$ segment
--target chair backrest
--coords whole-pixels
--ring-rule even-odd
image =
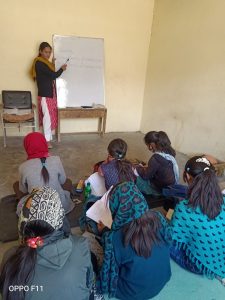
[[[2,97],[3,107],[6,108],[29,109],[33,108],[32,107],[32,101],[31,92],[29,91],[15,91],[3,90],[2,93]]]

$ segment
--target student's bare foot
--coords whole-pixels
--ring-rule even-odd
[[[48,144],[48,149],[52,149],[53,147],[51,143],[50,142],[46,143]]]

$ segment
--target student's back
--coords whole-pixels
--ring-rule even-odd
[[[131,163],[127,160],[125,159],[127,150],[127,145],[125,141],[121,139],[118,138],[111,141],[108,146],[108,156],[106,160],[101,164],[98,170],[99,174],[104,177],[106,190],[108,190],[111,186],[115,186],[121,182],[128,181],[134,181],[135,177],[133,173],[132,167]]]
[[[171,275],[169,253],[169,248],[164,236],[167,223],[162,215],[156,212],[149,210],[146,200],[133,181],[120,183],[110,191],[108,198],[109,207],[112,215],[113,222],[110,230],[106,228],[102,225],[97,228],[103,231],[102,236],[104,248],[104,257],[100,275],[101,280],[100,282],[102,293],[108,293],[110,297],[116,297],[123,300],[145,300],[158,294],[164,286],[169,280]]]
[[[117,160],[113,159],[107,163],[103,163],[101,166],[101,170],[105,180],[105,185],[107,191],[110,187],[115,185],[119,183],[120,181],[119,177],[118,164]]]
[[[171,225],[168,231],[172,239],[173,245],[170,249],[172,258],[180,265],[184,268],[199,274],[205,274],[208,278],[218,277],[225,278],[225,225],[225,201],[220,190],[214,168],[206,158],[198,156],[194,156],[187,161],[183,175],[184,181],[188,183],[187,199],[179,202],[176,207],[171,221]]]
[[[175,159],[176,152],[172,147],[168,136],[165,132],[161,131],[150,131],[145,135],[144,139],[145,143],[148,148],[153,154],[148,163],[148,166],[137,166],[136,171],[138,176],[137,179],[137,185],[139,189],[143,192],[147,194],[158,194],[162,193],[162,189],[175,184],[179,182],[179,169],[177,163]]]
[[[65,299],[69,300],[76,299],[81,299],[88,300],[91,292],[93,277],[93,273],[91,261],[91,256],[87,240],[82,237],[71,236],[64,229],[65,214],[58,193],[54,190],[48,187],[43,187],[30,194],[23,206],[19,219],[18,229],[21,239],[21,243],[13,252],[6,254],[1,267],[0,280],[0,292],[4,299],[11,300],[18,299],[22,300],[27,299],[54,299],[58,300]],[[12,289],[11,286],[24,286],[24,290]]]
[[[172,185],[176,183],[172,162],[165,158],[159,154],[155,153],[156,154],[153,154],[148,163],[148,166],[145,168],[141,167],[137,168],[137,170],[140,176],[145,180],[150,180],[150,181],[157,190],[161,192],[163,188]]]
[[[45,186],[44,177],[40,176],[43,166],[39,158],[35,158],[26,161],[22,163],[19,167],[19,187],[20,191],[25,192],[31,193],[34,188]],[[58,156],[50,156],[46,158],[45,164],[49,174],[49,180],[47,185],[53,188],[59,193],[63,206],[66,211],[69,210],[70,198],[70,192],[63,190],[61,185],[65,184],[66,179],[66,175],[60,159]],[[66,205],[68,200],[68,206]]]
[[[27,154],[27,160],[19,166],[19,175],[18,192],[23,194],[31,193],[34,188],[39,188],[44,186],[48,186],[52,188],[58,192],[60,196],[61,201],[66,213],[70,212],[73,209],[74,205],[70,198],[70,192],[61,188],[67,181],[66,175],[61,161],[58,156],[50,156],[46,139],[41,133],[37,132],[32,132],[27,135],[24,139],[24,147]],[[17,193],[16,189],[15,192]]]
[[[151,255],[147,258],[142,257],[137,255],[131,245],[124,247],[122,230],[118,230],[114,235],[113,240],[113,246],[116,260],[119,267],[119,273],[117,289],[116,295],[119,299],[130,300],[150,299],[158,294],[164,286],[169,280],[171,276],[170,262],[169,255],[169,249],[168,245],[162,242],[160,245],[154,245],[152,248]]]
[[[35,270],[34,277],[30,284],[31,286],[38,287],[32,291],[30,290],[26,295],[26,299],[38,300],[41,299],[52,299],[59,300],[64,299],[68,300],[81,299],[89,299],[90,290],[92,283],[93,275],[90,257],[90,251],[88,247],[88,242],[84,237],[71,236],[70,237],[59,240],[52,244],[50,244],[41,249],[37,253],[37,260]]]

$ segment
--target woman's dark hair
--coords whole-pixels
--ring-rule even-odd
[[[54,230],[54,228],[46,222],[42,220],[37,220],[35,221],[31,221],[26,224],[23,229],[23,243],[17,248],[16,252],[12,255],[5,261],[1,267],[0,282],[0,292],[2,293],[3,299],[12,300],[16,299],[21,300],[25,299],[25,295],[24,291],[18,291],[20,290],[13,291],[9,291],[9,286],[25,286],[29,284],[33,277],[36,262],[36,258],[37,254],[36,249],[29,247],[26,243],[27,239],[38,236],[42,237],[46,235],[51,234]]]
[[[187,173],[193,177],[193,180],[188,187],[188,202],[190,207],[195,208],[199,206],[203,214],[207,215],[209,219],[213,219],[217,217],[221,211],[223,200],[222,194],[219,187],[214,167],[207,159],[200,156],[195,156],[188,160],[185,166],[183,177],[184,181],[188,183]]]
[[[176,155],[176,151],[172,148],[170,139],[169,138],[167,134],[163,131],[150,131],[145,135],[144,140],[145,144],[148,145],[152,143],[155,143],[156,147],[157,150],[171,155],[175,157]]]
[[[46,164],[46,157],[42,157],[44,158],[40,158],[42,164],[41,175],[43,178],[45,184],[48,184],[49,182],[49,174],[45,164]]]
[[[127,150],[127,143],[123,140],[118,138],[111,141],[108,146],[108,149],[107,149],[110,156],[112,157],[116,160],[119,176],[119,180],[120,182],[129,181],[134,181],[135,179],[135,177],[132,168],[132,163],[125,159],[125,158]]]
[[[40,56],[40,51],[42,51],[46,48],[49,47],[52,51],[52,48],[49,43],[45,42],[42,42],[39,46],[39,54]]]
[[[142,256],[143,257],[148,258],[151,254],[152,247],[156,244],[160,244],[162,240],[160,237],[159,231],[161,227],[161,223],[156,213],[149,210],[139,218],[132,221],[124,226],[123,227],[123,242],[125,247],[130,244],[138,256]]]

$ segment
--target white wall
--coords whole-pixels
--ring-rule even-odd
[[[1,42],[0,53],[1,60],[0,89],[25,90],[31,90],[35,101],[36,99],[36,86],[29,77],[28,73],[32,60],[36,55],[39,43],[43,41],[51,42],[52,34],[73,35],[92,37],[103,37],[105,41],[105,79],[106,105],[108,110],[107,131],[136,131],[140,129],[146,69],[153,11],[154,0],[68,0],[51,0],[45,1],[15,0],[1,1],[0,18],[0,38]],[[97,127],[97,120],[65,120],[62,124],[62,132],[81,131],[94,131]],[[13,130],[12,134],[19,134]]]
[[[141,129],[144,133],[150,130],[165,130],[169,135],[176,149],[186,153],[210,153],[225,160],[225,20],[224,16],[225,6],[225,0],[156,0],[155,5],[146,81]]]

